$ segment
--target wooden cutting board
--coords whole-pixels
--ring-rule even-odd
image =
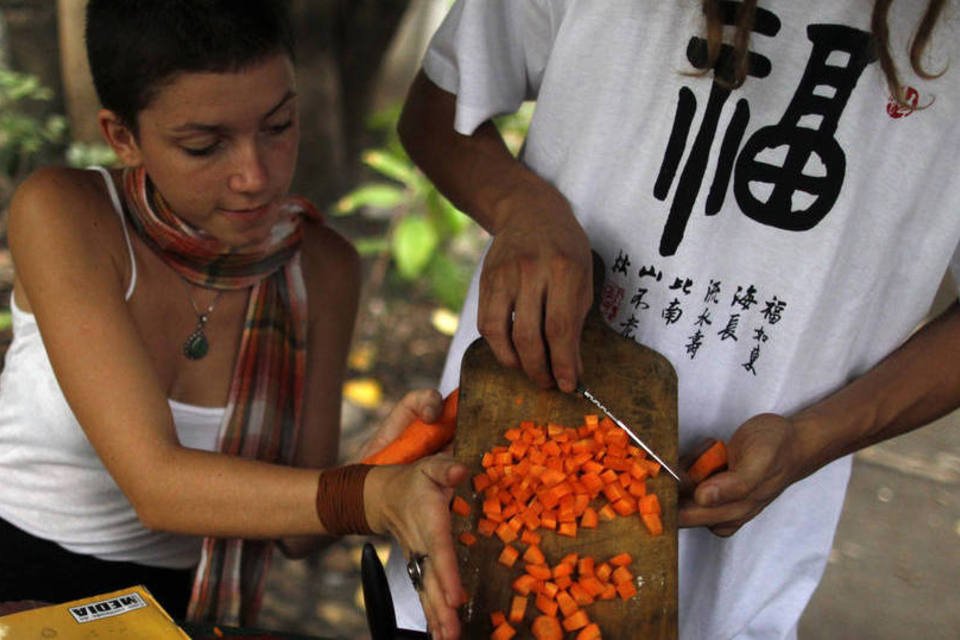
[[[591,619],[599,624],[605,639],[639,638],[660,640],[677,639],[677,485],[665,472],[648,481],[648,488],[658,494],[663,510],[664,534],[651,537],[637,515],[602,521],[596,529],[581,529],[574,539],[541,529],[543,550],[552,565],[570,551],[593,556],[599,561],[627,551],[635,558],[630,568],[637,577],[638,593],[629,600],[599,601],[585,608]],[[611,330],[594,311],[590,311],[582,337],[583,383],[668,463],[677,468],[677,376],[665,357]],[[481,455],[497,444],[508,444],[502,435],[507,428],[517,426],[521,420],[575,426],[582,424],[584,415],[598,411],[580,396],[536,388],[521,371],[500,367],[488,345],[481,339],[469,346],[462,363],[457,431],[453,455],[471,469],[471,477],[481,472]],[[499,610],[509,612],[513,581],[522,571],[522,557],[512,569],[497,562],[503,545],[498,537],[478,536],[478,542],[470,547],[457,543],[461,574],[470,599],[461,614],[467,638],[489,638],[492,628],[489,613]],[[454,516],[454,537],[466,530],[475,531],[482,504],[468,481],[456,491],[474,507],[469,517]],[[531,599],[516,638],[530,638],[529,626],[537,613]],[[522,553],[526,545],[514,543]]]

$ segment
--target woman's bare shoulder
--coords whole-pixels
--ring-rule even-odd
[[[359,281],[360,265],[359,255],[355,247],[346,237],[327,225],[315,221],[305,224],[305,232],[302,246],[304,270],[304,275],[309,285],[312,280],[333,281],[351,285]]]
[[[102,227],[102,217],[112,213],[113,209],[103,176],[96,171],[55,166],[42,168],[33,173],[17,188],[10,205],[10,233],[17,234],[22,222],[32,228],[36,225],[65,225],[74,231],[86,227]]]

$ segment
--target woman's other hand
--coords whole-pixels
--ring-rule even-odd
[[[392,465],[376,467],[369,474],[364,491],[366,513],[369,525],[376,532],[390,534],[396,538],[409,560],[413,554],[425,555],[423,562],[423,586],[419,594],[432,638],[440,640],[456,639],[461,634],[457,610],[467,599],[460,578],[452,535],[450,505],[455,487],[468,476],[468,468],[444,454],[438,454],[409,465]]]

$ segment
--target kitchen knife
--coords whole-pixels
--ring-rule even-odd
[[[683,483],[679,474],[653,451],[638,435],[613,413],[592,393],[581,384],[577,387],[576,391],[598,408],[629,436],[632,440],[657,462],[665,470],[679,483]]]

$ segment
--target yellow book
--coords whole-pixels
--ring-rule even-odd
[[[169,615],[142,585],[61,604],[47,606],[0,617],[0,640],[28,640],[54,638],[58,640],[87,640],[94,638],[149,640],[190,640],[186,633],[177,626]]]

